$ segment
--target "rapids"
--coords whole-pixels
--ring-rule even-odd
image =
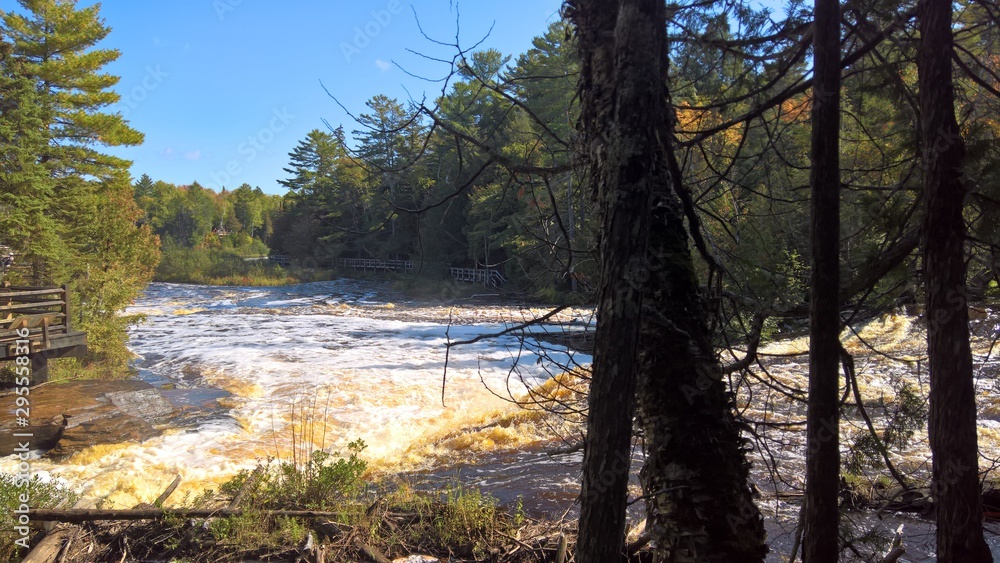
[[[130,332],[138,377],[156,386],[179,410],[163,424],[164,435],[143,442],[94,446],[57,463],[36,453],[31,469],[43,479],[59,481],[84,496],[86,503],[124,509],[151,500],[179,474],[183,482],[168,504],[179,504],[268,458],[301,459],[316,448],[345,453],[347,444],[361,438],[368,446],[361,456],[377,471],[402,475],[421,487],[434,487],[460,477],[462,484],[481,487],[505,503],[521,502],[530,515],[575,515],[581,454],[547,456],[554,435],[578,436],[580,427],[553,428],[559,418],[517,408],[510,399],[557,380],[565,366],[586,365],[592,358],[556,344],[565,331],[581,331],[593,325],[592,309],[567,309],[551,320],[561,324],[531,328],[557,331],[556,338],[489,337],[451,350],[442,403],[446,343],[489,335],[547,312],[542,308],[471,301],[458,305],[407,301],[384,284],[347,279],[279,288],[246,288],[153,284],[128,313],[147,317]],[[740,410],[751,419],[779,424],[753,438],[751,477],[761,492],[759,500],[772,551],[767,561],[785,561],[795,534],[800,503],[783,496],[801,491],[804,469],[802,428],[779,426],[804,420],[804,405],[763,386],[763,378],[790,390],[807,388],[807,338],[781,338],[762,348],[759,373],[736,384]],[[856,358],[859,389],[878,427],[883,424],[899,381],[908,381],[927,396],[925,334],[920,317],[895,313],[844,331],[843,344]],[[1000,314],[992,310],[973,325],[982,469],[994,480],[1000,457]],[[900,561],[934,561],[934,523],[917,515],[846,511],[843,524],[854,533],[874,532],[889,538],[901,523],[908,554]],[[894,462],[909,475],[925,479],[930,459],[925,430],[919,429],[906,448],[890,453]],[[865,429],[849,408],[840,428],[845,446]],[[991,550],[1000,558],[1000,523],[985,525]],[[16,458],[0,459],[0,471],[14,472]],[[629,510],[635,520],[642,518],[638,502]],[[642,465],[641,453],[636,453],[633,470]],[[633,477],[632,496],[641,496]]]
[[[472,440],[451,440],[444,446],[428,446],[435,439],[517,410],[509,401],[552,376],[536,341],[506,335],[451,349],[443,398],[442,387],[447,342],[493,334],[540,312],[514,306],[450,306],[406,303],[382,283],[339,280],[286,287],[241,289],[154,283],[126,313],[145,315],[145,320],[131,330],[130,346],[140,378],[158,387],[184,413],[165,422],[165,435],[139,443],[94,446],[58,463],[40,457],[33,462],[32,471],[44,479],[57,479],[104,508],[128,508],[140,502],[149,502],[178,474],[183,483],[170,499],[177,504],[266,459],[301,460],[317,449],[347,453],[347,444],[360,438],[368,445],[362,456],[375,469],[418,470],[443,462],[463,462],[470,452],[529,445],[543,438],[530,424],[498,426]],[[545,353],[560,362],[590,362],[589,357],[546,344]],[[590,321],[589,310],[565,311],[559,319],[585,327]],[[14,458],[0,462],[0,470],[12,470]]]

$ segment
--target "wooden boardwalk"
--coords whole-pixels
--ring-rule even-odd
[[[32,369],[32,383],[40,383],[48,380],[48,359],[67,357],[83,357],[87,350],[86,333],[73,330],[71,324],[70,293],[68,287],[30,287],[8,286],[0,288],[0,362],[13,361],[27,349]]]
[[[450,271],[452,277],[455,281],[480,284],[486,287],[498,288],[506,283],[506,279],[500,271],[492,269],[464,268],[456,268],[452,267]]]
[[[243,257],[244,262],[267,262],[279,265],[279,266],[286,267],[290,264],[290,260],[287,255],[271,254],[272,255],[252,256]]]
[[[339,259],[339,264],[343,267],[365,272],[379,272],[412,273],[415,268],[414,262],[407,260],[363,259]],[[485,287],[497,288],[505,284],[507,280],[499,270],[492,269],[464,268],[450,267],[449,272],[453,280],[460,282],[481,284]]]
[[[414,270],[414,262],[407,260],[358,259],[339,259],[340,265],[349,268],[366,272],[386,272],[409,273]]]

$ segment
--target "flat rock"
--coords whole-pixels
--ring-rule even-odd
[[[30,425],[26,428],[16,427],[14,395],[9,393],[0,396],[0,408],[5,414],[0,421],[0,455],[11,455],[20,442],[28,441],[30,449],[47,451],[50,457],[63,458],[92,445],[142,441],[161,434],[153,424],[174,413],[174,407],[153,386],[141,381],[128,380],[122,381],[83,380],[39,386],[30,390]],[[14,433],[29,433],[34,435],[29,439],[12,437]]]

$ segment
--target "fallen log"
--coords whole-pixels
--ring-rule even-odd
[[[69,527],[57,529],[48,533],[22,561],[22,563],[55,563],[72,542],[73,538],[80,532],[78,526],[69,526]]]
[[[70,509],[66,510],[48,509],[34,509],[29,511],[29,518],[33,521],[55,521],[73,523],[96,521],[107,521],[156,520],[168,517],[187,518],[206,518],[236,516],[240,516],[246,513],[258,513],[264,515],[276,517],[327,518],[342,516],[339,512],[306,511],[302,510],[264,510],[260,511],[220,509],[187,509],[145,508],[143,509]]]
[[[264,468],[262,466],[258,466],[244,482],[237,493],[233,498],[227,508],[230,510],[236,510],[249,490],[255,487],[257,482],[264,472]]]

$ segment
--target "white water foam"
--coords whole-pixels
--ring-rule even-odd
[[[440,322],[409,322],[364,316],[375,307],[386,307],[390,294],[364,283],[345,280],[279,288],[221,288],[154,283],[128,314],[144,314],[147,320],[131,331],[131,348],[139,358],[136,364],[152,380],[183,386],[218,386],[234,395],[224,401],[229,412],[138,444],[89,451],[58,464],[38,461],[34,468],[47,476],[65,479],[77,492],[118,505],[148,500],[178,473],[190,492],[217,483],[267,457],[289,458],[319,448],[344,453],[347,443],[360,438],[368,445],[363,457],[374,462],[392,460],[426,435],[509,405],[499,397],[517,396],[552,375],[535,347],[524,348],[514,335],[486,339],[451,350],[442,405],[446,343],[496,333],[506,327],[497,323],[448,326]],[[569,360],[564,351],[555,360]]]

